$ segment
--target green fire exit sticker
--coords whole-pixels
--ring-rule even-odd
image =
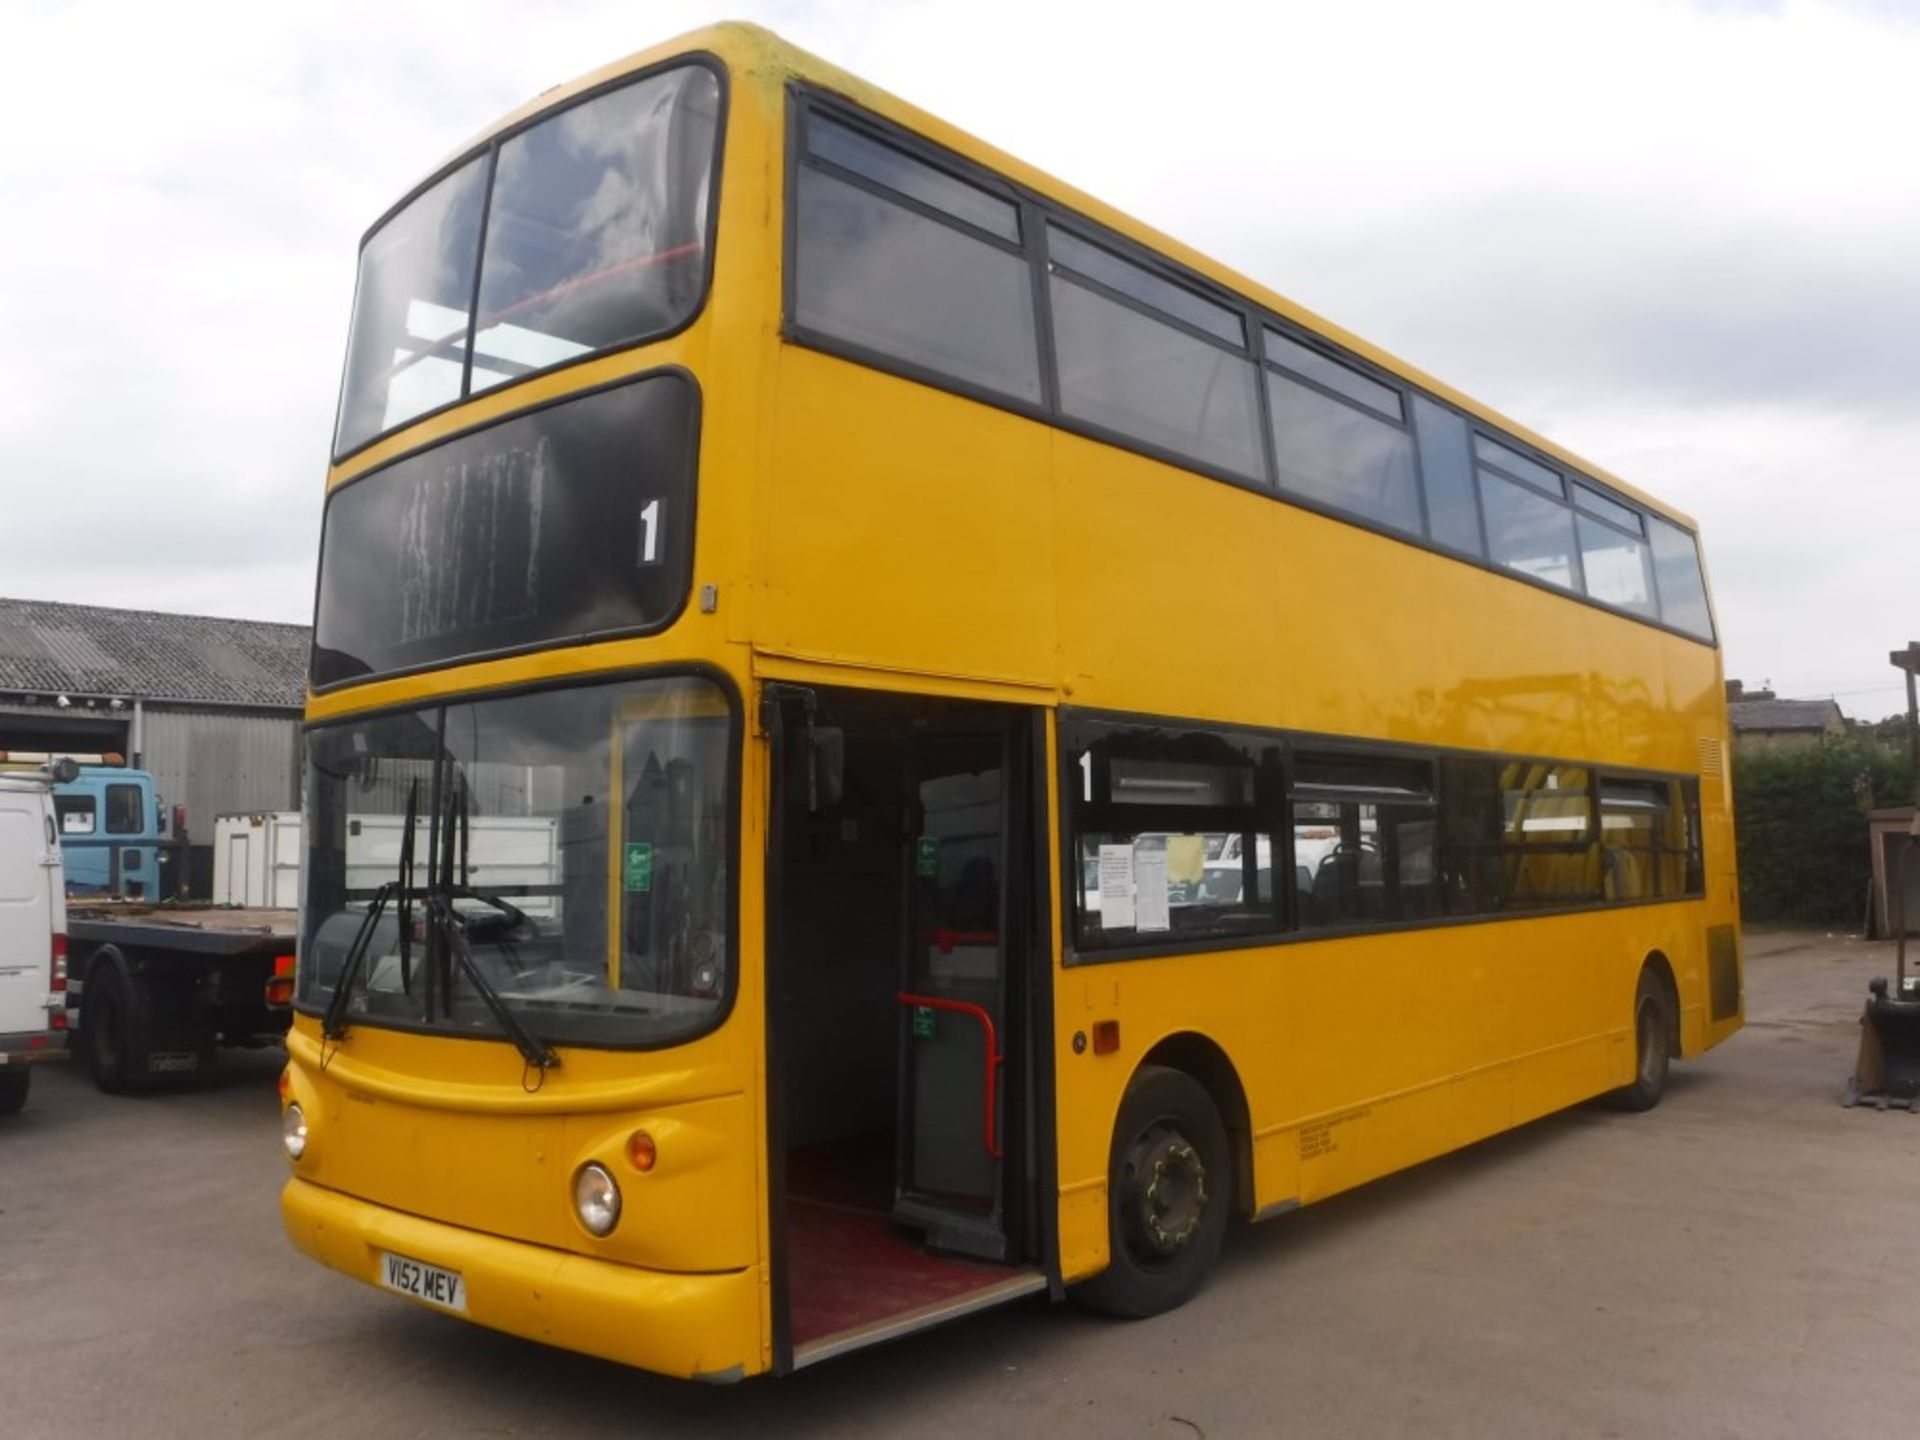
[[[625,891],[632,892],[650,892],[652,883],[653,847],[648,842],[626,843],[624,854],[623,881]]]
[[[914,1039],[927,1040],[935,1039],[935,1011],[929,1006],[915,1006],[912,1015],[912,1034]]]
[[[923,836],[918,839],[916,857],[916,868],[918,876],[925,878],[936,878],[938,874],[940,841],[936,836]]]

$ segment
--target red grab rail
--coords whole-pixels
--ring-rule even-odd
[[[997,1070],[1005,1061],[999,1049],[993,1017],[985,1008],[973,1003],[946,998],[901,991],[897,996],[899,1003],[966,1015],[977,1021],[983,1029],[985,1046],[984,1113],[984,1146],[991,1158],[998,1160],[1003,1157],[997,1134]]]

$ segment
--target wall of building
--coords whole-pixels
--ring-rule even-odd
[[[1827,732],[1807,730],[1779,731],[1744,730],[1735,732],[1734,739],[1736,749],[1775,750],[1815,748],[1833,737]]]
[[[211,844],[214,818],[222,814],[297,808],[298,799],[299,718],[290,714],[147,705],[144,714],[143,759],[167,805],[185,805],[190,836],[196,846]]]

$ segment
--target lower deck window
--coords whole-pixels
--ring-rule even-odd
[[[1278,744],[1230,732],[1094,722],[1076,723],[1069,738],[1074,780],[1072,895],[1075,943],[1082,950],[1278,930],[1283,916],[1273,878],[1280,771]]]
[[[1442,755],[1395,745],[1368,752],[1352,742],[1209,727],[1062,715],[1063,785],[1071,836],[1068,864],[1073,945],[1082,954],[1286,933],[1313,935],[1701,896],[1704,892],[1699,785],[1695,777],[1601,774],[1590,765],[1496,755]]]
[[[1428,918],[1436,912],[1434,852],[1436,816],[1429,763],[1386,759],[1302,756],[1297,760],[1290,800],[1294,883],[1300,929],[1311,929]]]

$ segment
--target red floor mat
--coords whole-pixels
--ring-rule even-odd
[[[792,1340],[801,1344],[968,1293],[1021,1272],[1014,1267],[927,1253],[917,1233],[898,1226],[882,1215],[793,1198],[788,1205],[787,1249]]]

